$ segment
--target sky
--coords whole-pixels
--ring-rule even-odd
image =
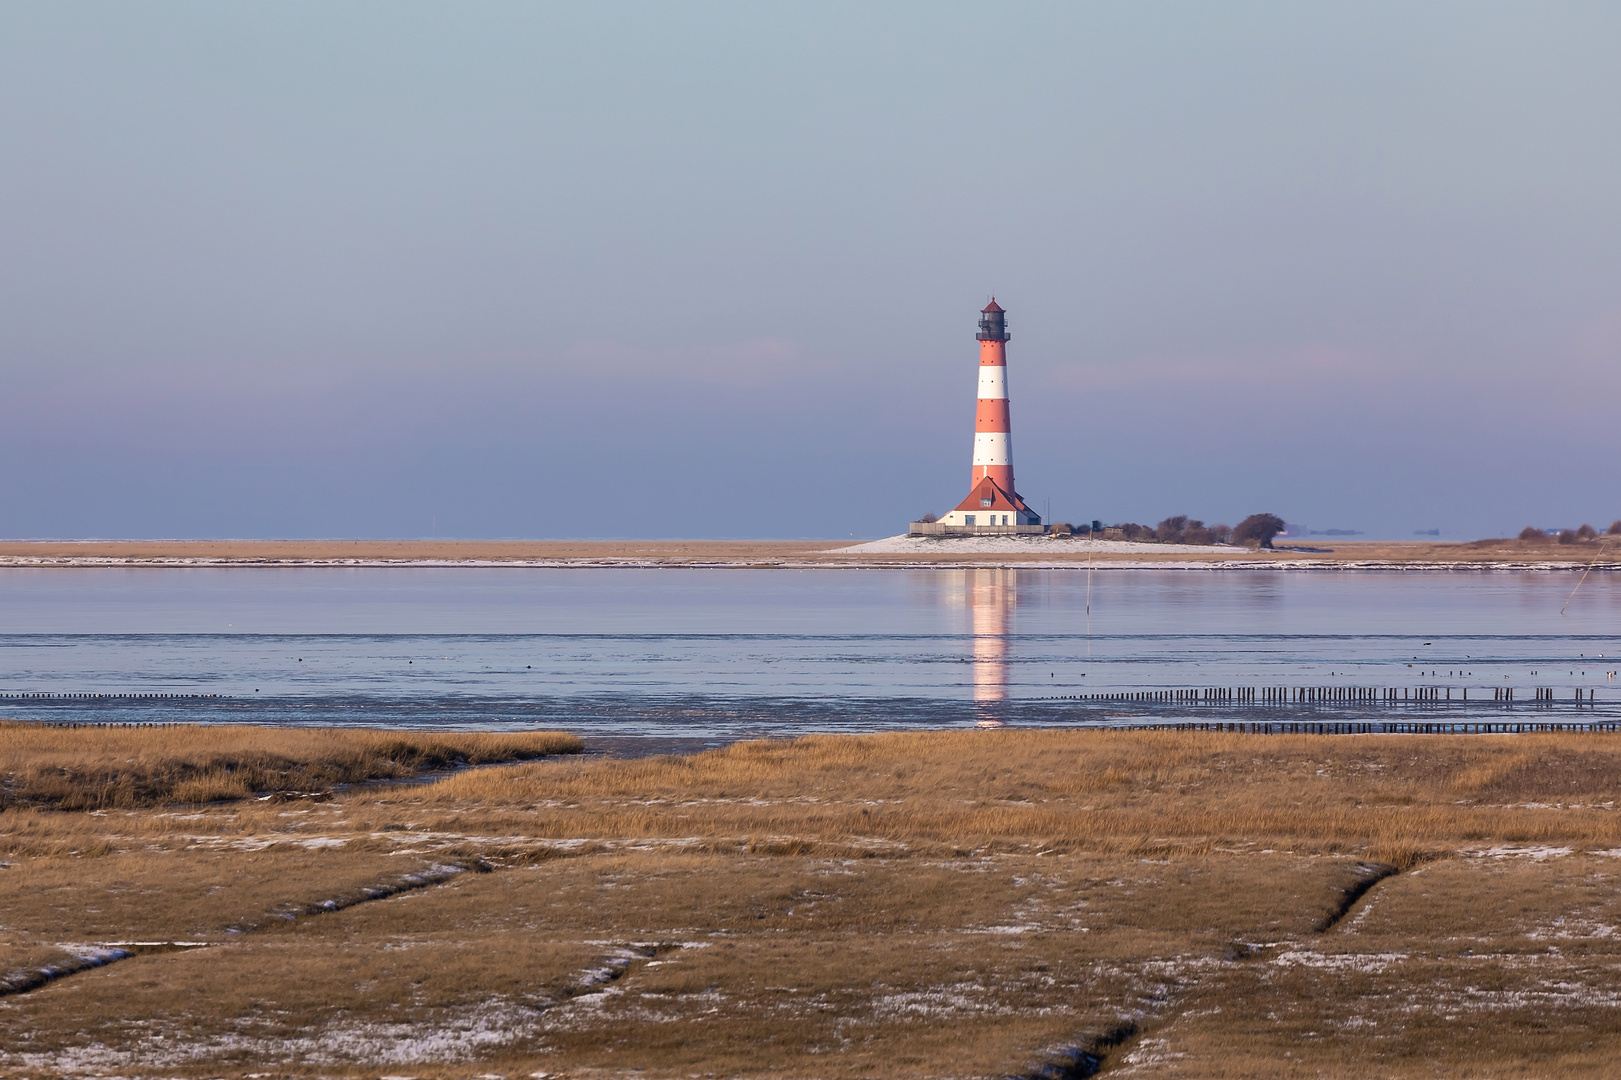
[[[967,495],[977,374],[976,314],[993,294],[1008,310],[1014,456],[1019,492],[1051,520],[1153,523],[1177,513],[1219,523],[1269,511],[1311,528],[1466,539],[1621,519],[1621,63],[1621,6],[1602,3],[845,4],[839,3],[34,3],[6,0],[0,27],[0,537],[739,538],[887,536]]]

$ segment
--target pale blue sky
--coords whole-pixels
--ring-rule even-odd
[[[1621,518],[1621,138],[1621,9],[1612,4],[499,4],[5,4],[0,19],[0,536],[883,536],[964,496],[971,449],[977,310],[993,290],[1009,311],[1015,458],[1021,492],[1057,519],[1154,520],[1177,513],[1230,522],[1256,511],[1389,537],[1431,527],[1461,538]]]

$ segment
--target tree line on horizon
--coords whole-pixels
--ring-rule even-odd
[[[1271,549],[1273,539],[1286,529],[1283,519],[1274,513],[1251,514],[1235,526],[1216,524],[1208,525],[1187,515],[1177,515],[1164,519],[1152,527],[1130,522],[1099,526],[1099,535],[1135,542],[1198,545],[1236,545]],[[1528,525],[1516,537],[1523,542],[1554,542],[1567,545],[1595,541],[1601,538],[1621,537],[1621,519],[1616,519],[1603,534],[1586,522],[1576,529],[1550,530]],[[1058,536],[1091,536],[1091,523],[1075,525],[1065,522],[1048,524],[1048,534]],[[938,519],[930,512],[919,519],[929,523]]]
[[[1282,518],[1272,514],[1252,514],[1235,527],[1219,524],[1207,526],[1201,521],[1180,515],[1165,519],[1152,528],[1131,522],[1101,528],[1100,533],[1118,532],[1120,538],[1132,541],[1198,545],[1229,544],[1272,548],[1271,540],[1286,529]],[[1594,541],[1602,537],[1621,537],[1621,519],[1616,519],[1603,534],[1586,522],[1576,529],[1550,530],[1529,526],[1518,534],[1518,540],[1529,542],[1551,541],[1566,545]],[[1076,535],[1090,535],[1090,525],[1075,527],[1063,525],[1058,529],[1069,529]]]
[[[1206,525],[1203,521],[1184,515],[1168,517],[1152,527],[1130,522],[1099,528],[1100,535],[1117,531],[1120,538],[1130,541],[1206,546],[1213,545],[1235,545],[1271,548],[1273,538],[1286,529],[1283,519],[1273,513],[1250,514],[1236,526],[1221,524]],[[1084,536],[1091,535],[1090,523],[1077,526],[1062,523],[1052,526],[1055,532]]]
[[[1532,526],[1528,526],[1518,534],[1518,540],[1532,542],[1546,541],[1551,539],[1560,544],[1570,544],[1597,540],[1601,534],[1591,525],[1584,523],[1579,528],[1571,529],[1567,528],[1556,532]],[[1621,518],[1612,522],[1603,535],[1610,537],[1621,537]]]

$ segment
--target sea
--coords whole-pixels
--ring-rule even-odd
[[[1423,570],[541,568],[538,567],[0,568],[0,718],[66,723],[236,723],[400,728],[563,729],[598,738],[676,739],[705,745],[749,737],[1003,724],[1047,727],[1270,719],[1621,720],[1621,574],[1580,575],[1569,571]]]

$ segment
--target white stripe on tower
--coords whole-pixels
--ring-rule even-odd
[[[1006,383],[1006,363],[999,365],[980,366],[978,400],[1003,399],[1008,398]]]
[[[1006,432],[976,432],[975,438],[973,463],[976,476],[982,478],[985,474],[984,470],[992,466],[1011,467],[1011,435]]]

